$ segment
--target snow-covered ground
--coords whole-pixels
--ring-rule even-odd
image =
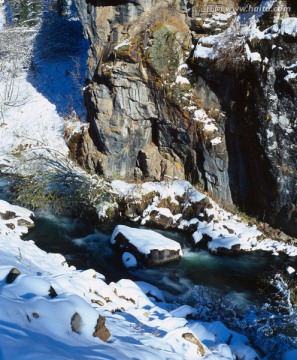
[[[162,301],[162,295],[158,289],[144,282],[135,283],[129,280],[121,280],[116,283],[107,284],[103,275],[92,270],[80,271],[68,266],[64,257],[58,254],[49,254],[41,250],[31,241],[22,241],[19,235],[27,230],[24,226],[32,212],[10,205],[2,200],[0,204],[0,289],[0,333],[1,339],[0,348],[1,360],[20,359],[116,359],[169,359],[198,359],[202,357],[206,359],[254,359],[258,356],[250,346],[246,337],[228,329],[220,322],[205,324],[183,318],[195,310],[185,306],[170,312],[170,306],[163,302],[156,302],[156,298]],[[105,325],[111,335],[106,342],[93,335],[99,316],[106,318]]]
[[[69,14],[67,18],[58,18],[51,14],[42,16],[39,24],[33,27],[10,27],[5,29],[3,25],[5,20],[4,7],[0,5],[0,52],[6,55],[0,59],[1,72],[0,79],[0,138],[6,140],[0,142],[0,165],[12,167],[11,154],[20,155],[30,148],[48,147],[57,150],[61,153],[67,154],[68,150],[64,139],[65,127],[74,128],[79,123],[78,118],[83,116],[83,99],[81,89],[83,84],[81,64],[86,62],[86,52],[83,43],[79,20]],[[71,47],[76,40],[76,46]],[[78,33],[81,37],[75,38]],[[67,33],[64,29],[70,29]],[[53,26],[51,30],[49,23]]]

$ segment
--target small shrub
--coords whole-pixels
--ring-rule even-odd
[[[215,61],[215,69],[221,72],[228,71],[238,71],[243,70],[246,62],[245,53],[245,47],[246,41],[245,37],[241,35],[240,28],[240,23],[237,21],[233,21],[227,31],[221,36],[219,41],[214,45]]]
[[[15,198],[19,204],[34,210],[43,211],[49,209],[56,214],[60,214],[76,216],[86,213],[95,213],[95,207],[98,203],[110,200],[111,194],[108,183],[96,176],[91,176],[77,169],[71,161],[60,153],[53,156],[52,151],[48,154],[42,153],[37,155],[35,151],[31,156],[22,154],[18,159],[22,171],[24,175],[18,178],[14,186],[14,192]]]

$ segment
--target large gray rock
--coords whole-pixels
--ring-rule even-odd
[[[190,27],[189,8],[193,11],[198,5],[193,1],[163,1],[158,3],[154,1],[121,1],[112,6],[104,1],[88,2],[77,0],[76,2],[85,31],[91,43],[88,62],[90,82],[85,91],[85,99],[90,127],[81,134],[77,134],[71,144],[72,152],[87,169],[107,176],[153,180],[161,180],[167,175],[181,179],[187,178],[195,182],[200,182],[208,191],[212,192],[219,198],[231,202],[228,174],[228,156],[223,138],[220,146],[213,146],[210,141],[212,136],[205,137],[198,125],[193,120],[193,114],[187,107],[193,105],[201,107],[208,111],[215,109],[221,114],[220,102],[211,89],[201,78],[193,78],[195,85],[176,83],[179,66],[187,60],[192,42]],[[219,134],[224,133],[224,123],[220,119]]]

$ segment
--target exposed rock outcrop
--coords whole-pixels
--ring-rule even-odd
[[[233,201],[259,217],[283,229],[289,233],[296,236],[297,232],[296,199],[297,174],[296,151],[296,122],[297,108],[296,101],[297,91],[295,54],[297,50],[296,35],[293,30],[297,20],[293,18],[287,18],[267,30],[267,36],[260,32],[256,34],[256,28],[250,34],[247,43],[251,53],[257,57],[256,61],[242,62],[240,69],[235,68],[226,53],[222,55],[228,64],[228,69],[221,69],[216,66],[216,61],[197,59],[195,72],[202,75],[208,83],[212,82],[214,91],[222,102],[222,106],[226,113],[226,125],[225,132],[229,161],[228,169]],[[228,84],[227,88],[222,83]]]
[[[87,35],[91,42],[89,57],[90,82],[85,91],[85,99],[90,127],[81,135],[77,135],[72,147],[76,157],[89,170],[110,176],[159,180],[167,175],[181,179],[188,178],[195,182],[201,182],[207,190],[214,193],[218,198],[231,201],[228,173],[228,156],[224,139],[224,116],[221,111],[220,101],[201,77],[193,83],[184,77],[189,72],[186,62],[189,57],[193,41],[192,20],[200,14],[204,18],[208,15],[202,7],[211,2],[181,1],[164,1],[160,3],[149,1],[120,2],[110,5],[103,1],[86,2],[77,0],[79,13]],[[205,132],[198,122],[194,120],[194,109],[203,108],[209,116],[217,121],[216,126]],[[229,6],[234,6],[236,2],[232,0],[225,2]]]
[[[88,113],[89,128],[85,128],[70,141],[72,153],[84,167],[91,171],[113,177],[159,180],[167,176],[188,179],[193,183],[197,183],[223,203],[236,203],[260,218],[282,228],[293,235],[297,235],[296,194],[296,84],[294,56],[296,49],[295,35],[284,32],[274,36],[272,32],[282,26],[283,19],[296,13],[296,7],[291,0],[277,1],[267,14],[258,13],[261,29],[267,28],[277,21],[275,27],[269,30],[273,35],[268,39],[248,39],[248,45],[251,53],[257,56],[257,61],[243,61],[235,59],[236,67],[229,66],[229,59],[237,55],[222,43],[218,50],[222,53],[221,63],[207,55],[213,44],[205,39],[204,59],[194,59],[192,49],[201,38],[220,33],[229,26],[236,14],[229,9],[239,4],[237,0],[215,1],[165,1],[159,2],[138,0],[113,2],[76,0],[81,20],[91,44],[88,63],[89,79],[85,92],[85,101]],[[234,28],[234,33],[247,22],[248,14]],[[261,1],[247,1],[245,5],[259,5]],[[240,43],[237,50],[244,53],[244,44]],[[214,11],[208,5],[217,4]],[[284,10],[275,11],[280,4]]]

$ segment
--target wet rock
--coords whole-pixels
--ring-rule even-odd
[[[295,272],[289,274],[285,271],[280,270],[275,273],[271,274],[272,273],[262,274],[258,279],[260,295],[261,294],[265,295],[268,298],[271,305],[276,307],[277,311],[287,312],[291,305],[296,306],[297,304],[297,277]]]
[[[229,256],[234,256],[238,255],[241,250],[240,244],[235,244],[237,245],[233,245],[230,249],[221,247],[217,248],[215,252],[216,255]]]
[[[106,342],[110,337],[111,336],[109,331],[105,325],[106,319],[104,316],[99,315],[96,326],[95,325],[95,330],[93,334],[94,337],[98,337],[99,338],[103,341]]]

